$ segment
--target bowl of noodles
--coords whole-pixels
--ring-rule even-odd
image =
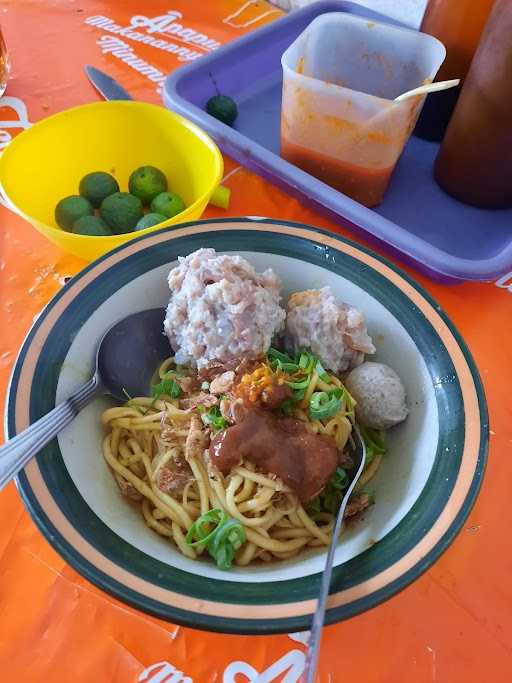
[[[474,363],[453,325],[419,286],[382,258],[333,234],[305,226],[269,220],[232,219],[198,222],[144,236],[93,263],[66,286],[38,318],[19,355],[10,385],[7,418],[9,436],[51,409],[90,375],[98,340],[113,322],[139,310],[162,307],[162,333],[169,339],[169,355],[157,369],[148,390],[119,404],[105,396],[96,400],[18,476],[19,491],[40,529],[69,563],[95,584],[130,604],[159,617],[200,628],[247,634],[308,629],[337,509],[354,473],[353,436],[357,428],[366,443],[367,458],[363,475],[351,496],[337,547],[326,622],[341,620],[375,605],[409,583],[437,558],[458,532],[476,496],[485,464],[488,426],[485,399]]]

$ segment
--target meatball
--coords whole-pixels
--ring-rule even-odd
[[[405,389],[397,373],[387,365],[374,362],[366,362],[352,370],[346,379],[345,384],[348,390],[357,402],[356,409],[356,417],[364,425],[371,428],[381,430],[388,429],[405,420],[408,414]]]
[[[285,346],[292,353],[304,348],[309,349],[319,357],[325,368],[337,373],[346,371],[359,365],[364,361],[364,354],[371,354],[375,352],[375,348],[367,331],[363,314],[356,308],[350,305],[336,300],[329,286],[321,289],[293,293],[288,302],[288,309],[285,333]]]
[[[241,357],[256,358],[267,352],[273,336],[281,331],[284,324],[285,312],[280,305],[280,281],[270,268],[260,275],[245,259],[239,256],[217,255],[214,249],[200,249],[184,258],[180,257],[178,266],[172,269],[168,278],[171,295],[164,324],[164,329],[174,350],[176,363],[201,368],[213,362],[228,363]]]

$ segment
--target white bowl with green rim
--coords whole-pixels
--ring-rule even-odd
[[[481,382],[469,351],[447,316],[421,287],[389,262],[364,248],[321,229],[273,220],[243,218],[194,222],[148,234],[100,258],[74,277],[44,309],[23,344],[10,381],[5,427],[10,437],[44,414],[91,375],[96,344],[110,323],[138,310],[166,305],[168,297],[166,275],[178,257],[202,247],[214,247],[218,252],[242,254],[259,270],[271,266],[282,279],[284,292],[330,285],[337,296],[363,310],[377,349],[377,358],[395,368],[405,382],[411,411],[407,420],[389,433],[389,453],[374,482],[375,505],[344,533],[338,545],[326,623],[342,620],[374,606],[406,586],[432,564],[455,537],[472,507],[481,483],[486,459],[488,438],[487,408]],[[221,571],[209,562],[187,560],[169,542],[147,529],[139,512],[122,498],[102,456],[100,414],[110,400],[101,398],[93,403],[18,476],[18,488],[31,515],[50,543],[74,568],[99,587],[139,609],[168,620],[196,628],[239,633],[289,632],[309,628],[325,557],[322,551],[310,552],[286,562]]]

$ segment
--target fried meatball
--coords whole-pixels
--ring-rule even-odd
[[[271,268],[260,274],[241,256],[217,255],[214,249],[201,249],[180,260],[178,266],[172,269],[168,278],[171,295],[164,324],[164,329],[174,350],[176,363],[200,369],[213,362],[225,363],[242,358],[257,358],[267,352],[273,336],[282,330],[286,313],[280,305],[280,281]]]
[[[363,314],[355,307],[336,300],[329,286],[321,289],[293,293],[288,302],[288,309],[285,332],[285,346],[292,353],[304,348],[309,349],[319,357],[324,367],[336,373],[343,372],[355,367],[363,362],[365,354],[375,353],[375,348],[367,331]]]

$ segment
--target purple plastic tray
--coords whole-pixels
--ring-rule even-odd
[[[286,161],[280,158],[280,118],[282,82],[281,55],[316,16],[329,11],[341,11],[391,23],[397,22],[350,2],[319,2],[292,13],[225,46],[170,75],[165,82],[163,97],[166,106],[197,123],[215,139],[223,151],[247,167],[337,219],[341,217],[351,224],[353,229],[437,280],[491,280],[512,268],[512,210],[489,211],[471,207],[454,200],[440,189],[432,177],[432,167],[439,145],[411,137],[396,169],[384,201],[376,210],[368,209]],[[237,102],[239,115],[232,129],[204,112],[206,100],[217,93],[215,83],[221,93],[232,96]]]

